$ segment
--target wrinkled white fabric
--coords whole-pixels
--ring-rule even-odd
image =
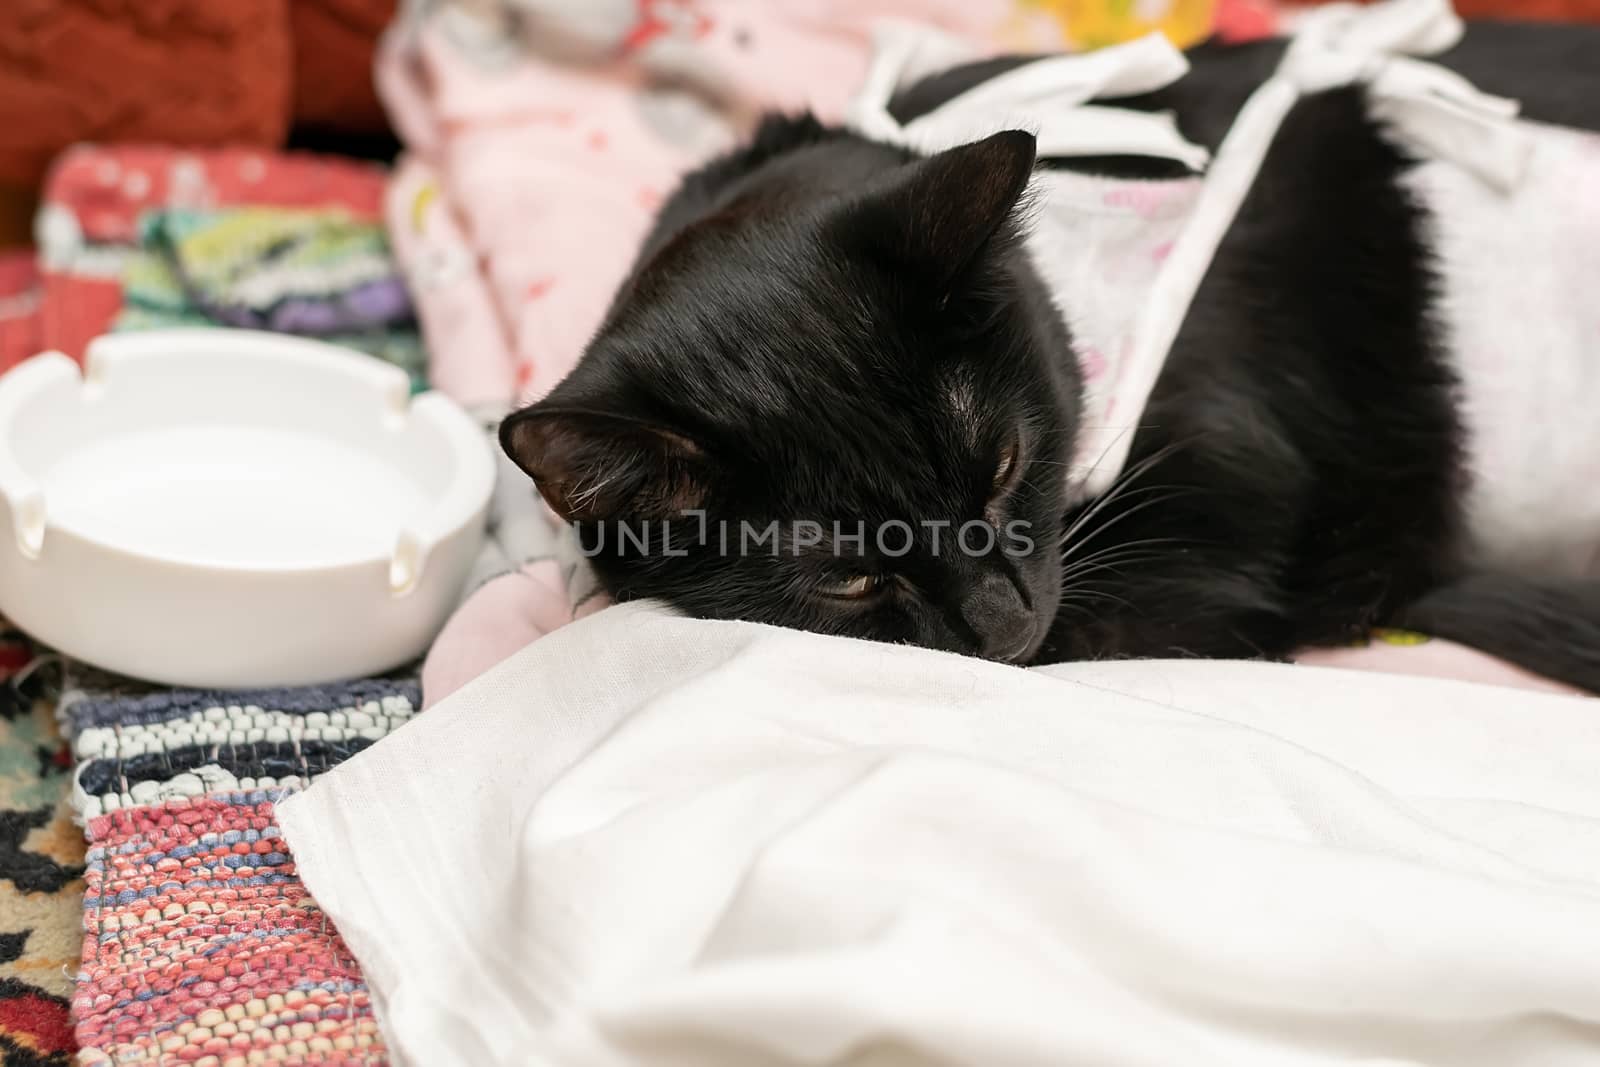
[[[1572,1067],[1600,1062],[1600,733],[1594,702],[1445,682],[1230,662],[1122,662],[1026,670],[938,653],[741,624],[685,620],[636,605],[610,609],[538,642],[278,808],[301,875],[355,952],[372,987],[395,1063],[415,1067],[820,1064],[1267,1067],[1349,1064]]]

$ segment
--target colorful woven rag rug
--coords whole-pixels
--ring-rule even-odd
[[[409,298],[380,223],[333,210],[307,210],[251,206],[217,211],[172,209],[150,212],[141,219],[139,244],[124,267],[124,309],[112,326],[116,330],[218,325],[311,336],[370,354],[400,366],[411,375],[414,392],[426,388],[425,358]]]
[[[386,1058],[363,976],[347,948],[300,882],[272,817],[276,801],[407,721],[421,703],[412,675],[305,689],[223,693],[152,689],[90,672],[76,671],[60,706],[78,764],[72,802],[85,820],[88,843],[81,968],[72,1007],[81,1064],[195,1063],[203,1067],[242,1067],[249,1064],[382,1064]]]
[[[30,342],[80,359],[89,341],[108,330],[193,325],[246,326],[314,336],[356,348],[401,365],[420,387],[425,363],[410,300],[389,251],[380,212],[387,171],[374,165],[332,157],[239,149],[193,150],[137,145],[79,145],[62,154],[51,170],[38,219],[40,297]]]
[[[0,619],[0,1062],[10,1067],[66,1067],[74,1050],[67,1006],[79,952],[84,847],[69,805],[72,762],[55,724],[55,705],[44,690],[49,671],[41,669],[33,648]]]

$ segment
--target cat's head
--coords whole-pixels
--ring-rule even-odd
[[[505,421],[501,441],[557,513],[576,523],[602,581],[619,598],[660,597],[692,615],[750,620],[1015,660],[1027,659],[1044,639],[1060,600],[1059,538],[1079,385],[1064,328],[1023,257],[1015,217],[1034,163],[1033,137],[1014,131],[922,159],[837,134],[803,146],[730,181],[683,225],[652,242],[579,367],[549,397]]]

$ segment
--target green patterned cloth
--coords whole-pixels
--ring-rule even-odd
[[[253,328],[315,337],[377,356],[406,370],[418,391],[426,387],[426,354],[416,328],[413,310],[380,222],[358,220],[342,212],[248,207],[215,211],[170,209],[148,213],[141,221],[139,247],[124,269],[124,309],[113,326],[119,330],[218,325]]]

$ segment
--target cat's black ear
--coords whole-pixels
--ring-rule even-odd
[[[711,465],[700,446],[677,432],[635,419],[587,411],[534,405],[509,416],[500,426],[500,443],[512,460],[534,480],[541,495],[555,512],[568,521],[581,522],[620,518],[667,519],[703,505]]]
[[[1036,157],[1036,139],[1030,132],[1004,131],[909,164],[890,173],[847,207],[838,221],[847,240],[865,241],[868,251],[939,286],[950,284],[1007,223],[1032,174]]]

